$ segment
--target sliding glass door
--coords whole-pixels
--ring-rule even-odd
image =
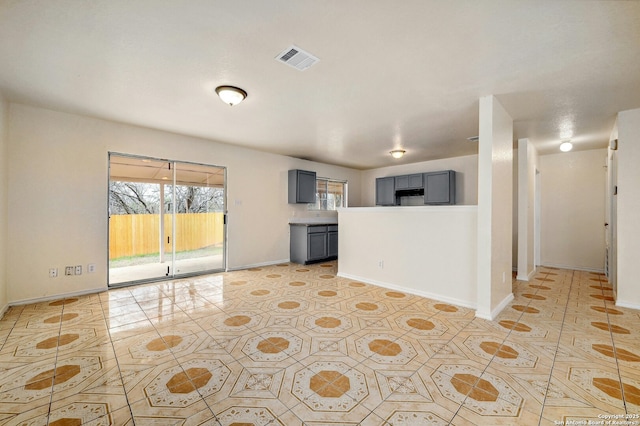
[[[206,271],[223,269],[224,255],[224,168],[192,164],[176,163],[175,168],[176,184],[167,186],[167,212],[173,219],[172,223],[173,227],[167,234],[174,237],[170,248],[173,255],[174,275],[194,274]]]
[[[225,168],[221,167],[170,161],[117,154],[109,154],[110,177],[109,184],[109,285],[118,285],[192,275],[225,270]]]

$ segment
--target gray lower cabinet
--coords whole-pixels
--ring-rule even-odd
[[[307,257],[306,261],[313,261],[323,259],[327,257],[327,236],[326,227],[308,227],[307,240]]]
[[[338,254],[338,230],[337,225],[294,225],[293,223],[290,227],[290,258],[291,262],[303,264],[336,259]]]
[[[327,256],[333,258],[333,257],[337,258],[338,252],[338,239],[337,224],[335,227],[335,231],[331,231],[332,226],[330,226],[327,234],[328,240],[327,244],[328,250]]]

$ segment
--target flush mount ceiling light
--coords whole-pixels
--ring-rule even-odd
[[[390,151],[391,156],[394,158],[398,159],[402,157],[403,157],[406,152],[406,151],[401,149],[398,149]]]
[[[242,89],[232,86],[218,86],[215,90],[218,95],[222,101],[232,106],[236,105],[242,101],[247,97],[247,93]]]
[[[562,152],[566,152],[571,151],[573,146],[571,142],[568,140],[561,143],[560,147],[559,147]]]

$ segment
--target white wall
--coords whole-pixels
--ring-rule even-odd
[[[362,281],[472,308],[476,307],[476,256],[477,206],[416,206],[410,207],[376,207],[339,210],[339,275]]]
[[[0,93],[0,319],[7,307],[7,273],[6,269],[7,239],[7,230],[8,224],[7,220],[8,208],[8,154],[7,150],[8,144],[8,120],[9,106]]]
[[[86,292],[107,288],[107,182],[108,151],[223,166],[227,167],[228,187],[228,268],[284,261],[289,258],[288,222],[290,218],[316,214],[306,212],[306,206],[287,205],[287,169],[298,168],[316,171],[320,176],[349,180],[349,206],[360,206],[360,171],[275,155],[192,137],[11,103],[10,118],[8,185],[8,230],[7,277],[9,302],[46,298],[55,295]],[[84,265],[96,263],[96,273],[48,279],[48,268],[69,265]]]
[[[540,156],[541,190],[541,264],[548,266],[584,270],[603,271],[605,251],[605,232],[606,148],[596,150],[580,151]]]
[[[493,95],[480,98],[479,119],[478,191],[478,203],[477,272],[478,297],[476,316],[487,319],[492,319],[513,299],[511,279],[512,271],[512,241],[513,155],[513,121],[504,108]]]
[[[478,159],[477,155],[471,155],[409,164],[390,166],[381,168],[366,170],[362,172],[362,206],[375,206],[375,179],[379,177],[395,176],[407,174],[446,170],[452,170],[456,171],[456,204],[461,205],[477,205],[477,187]]]
[[[618,113],[618,148],[617,157],[618,161],[617,176],[618,193],[617,197],[617,290],[618,298],[616,302],[619,305],[640,309],[640,286],[638,282],[640,278],[640,222],[639,218],[640,206],[640,109],[635,109]]]
[[[520,139],[518,142],[518,177],[516,182],[518,198],[517,219],[516,223],[518,229],[517,233],[518,237],[517,242],[517,279],[528,281],[535,271],[534,248],[535,237],[534,232],[535,206],[535,191],[536,193],[535,181],[536,171],[538,167],[538,153],[534,146],[530,143],[528,139]]]

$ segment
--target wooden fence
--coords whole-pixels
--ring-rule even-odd
[[[109,258],[114,259],[129,256],[137,256],[158,253],[160,240],[159,230],[160,214],[126,214],[124,215],[111,215],[109,221]],[[223,212],[213,213],[176,213],[176,252],[194,250],[222,244],[223,240]],[[164,229],[164,248],[166,253],[170,253],[172,249],[172,244],[167,242],[167,236],[173,241],[171,214],[165,214]]]

